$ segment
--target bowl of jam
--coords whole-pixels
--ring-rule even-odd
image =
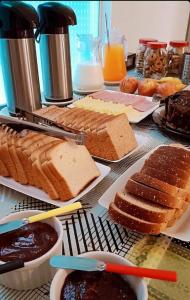
[[[0,240],[0,264],[1,264],[18,259],[23,259],[25,267],[0,275],[0,284],[12,289],[23,290],[33,289],[48,283],[53,277],[56,270],[50,267],[49,262],[50,257],[54,255],[62,255],[63,228],[61,222],[55,217],[42,221],[28,224],[16,230],[2,234]],[[1,220],[0,223],[4,223],[18,219],[22,219],[34,215],[41,213],[43,211],[29,210],[12,214]]]
[[[58,270],[52,282],[50,290],[50,300],[96,300],[94,299],[102,300],[125,300],[147,300],[148,296],[147,287],[145,281],[141,278],[136,277],[111,273],[103,271],[88,272],[82,271],[65,270],[61,269],[63,270]],[[83,257],[92,258],[106,262],[115,263],[115,264],[132,265],[129,261],[115,254],[107,252],[103,252],[91,252],[85,253],[79,256]]]

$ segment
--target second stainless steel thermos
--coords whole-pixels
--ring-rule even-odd
[[[70,25],[76,25],[76,16],[73,10],[66,6],[59,3],[53,2],[47,2],[38,6],[38,11],[40,19],[39,39],[40,47],[41,64],[42,68],[43,86],[44,96],[47,101],[66,101],[72,99],[73,95],[72,88],[71,67],[70,50],[68,27]]]
[[[20,1],[5,1],[0,4],[0,48],[2,71],[3,73],[5,90],[7,101],[8,112],[13,115],[17,114],[21,110],[32,111],[41,107],[41,100],[39,79],[34,36],[34,28],[38,26],[39,22],[37,13],[33,7]]]

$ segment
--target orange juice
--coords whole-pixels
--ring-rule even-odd
[[[104,66],[103,70],[104,78],[105,81],[119,81],[123,79],[126,75],[126,71],[125,58],[124,46],[121,44],[112,44],[110,45],[106,44],[104,48]]]

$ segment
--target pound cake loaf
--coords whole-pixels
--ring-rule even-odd
[[[55,106],[50,107],[52,108],[44,108],[34,112],[36,114],[42,116],[54,122],[60,126],[64,128],[68,128],[72,131],[77,131],[85,133],[85,145],[91,154],[105,159],[112,160],[117,160],[121,158],[127,154],[131,151],[136,148],[137,144],[135,136],[133,131],[131,127],[125,114],[120,114],[116,116],[104,114],[104,113],[95,112],[79,108],[67,109],[69,108],[59,108]]]
[[[174,225],[176,221],[180,218],[189,206],[190,198],[190,151],[180,145],[170,145],[168,146],[161,146],[153,152],[145,162],[141,170],[133,175],[127,182],[126,185],[125,190],[116,194],[114,201],[110,204],[109,211],[110,217],[116,222],[128,228],[142,233],[153,234],[158,234],[166,228]]]
[[[11,177],[16,181],[21,183],[35,186],[44,190],[48,194],[51,199],[55,199],[65,201],[77,196],[89,183],[100,175],[100,173],[96,165],[88,151],[84,145],[77,145],[73,142],[52,137],[39,133],[25,130],[20,133],[18,133],[8,127],[0,126],[0,175],[3,176]]]

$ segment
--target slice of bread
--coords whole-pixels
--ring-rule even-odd
[[[67,200],[76,196],[80,191],[84,189],[87,184],[88,184],[94,179],[100,175],[99,171],[96,166],[93,160],[89,154],[85,146],[77,145],[72,142],[64,142],[60,144],[55,146],[54,146],[46,152],[46,163],[51,171],[51,172],[55,177],[61,183],[62,187],[62,191],[61,200]],[[42,163],[42,167],[45,165]]]
[[[171,173],[168,173],[152,167],[145,166],[144,165],[141,171],[141,172],[154,178],[156,178],[165,182],[169,184],[177,187],[182,189],[186,189],[187,187],[187,182],[179,177],[176,176]]]
[[[147,200],[151,201],[155,203],[158,203],[164,206],[166,206],[172,208],[181,208],[183,204],[184,200],[182,199],[180,199],[175,196],[170,195],[166,193],[155,189],[135,181],[131,179],[129,179],[126,185],[126,190],[130,193],[134,195],[139,196]]]
[[[32,166],[37,179],[39,182],[39,186],[48,194],[51,199],[59,199],[59,195],[55,188],[52,184],[48,177],[46,175],[42,168],[41,162],[40,160],[40,156],[43,152],[48,150],[49,149],[54,145],[55,145],[62,142],[61,141],[55,140],[51,142],[42,146],[32,154]]]
[[[186,161],[185,162],[190,164],[190,151],[186,148],[181,146],[177,147],[177,145],[167,145],[165,146],[161,146],[157,149],[156,149],[155,153],[168,155],[172,157],[172,156],[180,160]]]
[[[178,188],[163,181],[159,180],[155,178],[140,172],[139,173],[135,173],[131,178],[133,180],[140,183],[153,188],[160,191],[178,198],[182,200],[186,201],[188,197],[188,194],[186,190]]]
[[[158,223],[167,223],[174,215],[176,211],[175,209],[169,208],[149,201],[137,196],[133,196],[132,194],[122,192],[118,192],[120,193],[117,193],[114,200],[114,204],[121,210],[126,213],[133,216],[144,220],[149,222]]]
[[[167,224],[168,223],[154,223],[146,221],[142,219],[138,218],[126,213],[121,210],[112,202],[109,207],[109,214],[112,219],[117,223],[134,231],[135,231],[148,234],[158,234],[166,228]]]
[[[13,130],[12,130],[8,132],[3,133],[5,134],[1,137],[1,142],[0,157],[2,157],[5,164],[11,177],[16,180],[18,180],[18,177],[15,163],[13,159],[11,157],[8,142],[9,138],[10,140],[11,135],[13,132]]]

